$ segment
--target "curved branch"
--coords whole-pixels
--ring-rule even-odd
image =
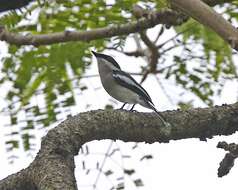
[[[158,49],[154,43],[150,40],[145,31],[141,31],[143,32],[140,32],[140,36],[142,40],[146,45],[148,48],[150,52],[149,59],[150,70],[148,71],[151,73],[155,73],[159,57],[160,57],[160,53],[159,53]],[[144,78],[141,80],[143,81],[146,79]]]
[[[215,135],[226,135],[231,134],[238,130],[238,103],[231,105],[217,106],[209,108],[200,108],[183,111],[168,111],[161,113],[173,126],[165,128],[155,113],[132,113],[127,111],[115,110],[100,110],[81,113],[64,121],[55,128],[49,131],[47,135],[43,138],[41,145],[41,149],[38,153],[35,159],[29,167],[19,173],[11,175],[0,181],[0,189],[24,189],[39,189],[51,189],[60,190],[62,189],[73,190],[77,189],[74,174],[74,156],[77,155],[80,148],[84,143],[94,140],[108,139],[138,142],[145,142],[149,143],[158,142],[169,142],[169,140],[174,140],[190,138],[210,138]]]

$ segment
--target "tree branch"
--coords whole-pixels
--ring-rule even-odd
[[[156,70],[157,65],[158,61],[158,60],[160,56],[158,49],[154,43],[150,40],[145,31],[141,31],[143,32],[140,32],[140,36],[142,40],[148,48],[150,52],[149,58],[148,56],[150,68],[149,73],[154,73]]]
[[[88,41],[122,35],[127,35],[131,33],[139,32],[153,27],[159,24],[174,25],[178,25],[182,23],[187,20],[187,17],[180,13],[166,9],[159,12],[154,12],[147,18],[143,18],[136,22],[125,24],[118,26],[113,26],[107,27],[86,31],[68,31],[48,34],[34,35],[29,34],[27,35],[23,35],[9,32],[2,27],[0,30],[0,40],[5,41],[10,44],[21,45],[32,45],[37,46],[42,45],[46,45],[63,42],[76,41]],[[238,31],[228,22],[224,19],[207,5],[201,1],[193,0],[192,1],[188,0],[170,0],[172,5],[177,8],[196,19],[203,24],[211,28],[216,32],[235,49],[238,50]],[[233,2],[230,0],[220,0],[216,2],[213,0],[203,0],[211,5],[219,4],[227,2]]]
[[[232,48],[236,49],[238,52],[238,30],[234,27],[219,14],[214,11],[213,9],[203,2],[199,0],[170,0],[172,6],[177,10],[179,10],[178,9],[192,17],[202,24],[210,28],[218,34],[222,38],[230,44]]]
[[[47,135],[43,138],[41,145],[41,149],[34,160],[29,167],[0,181],[0,189],[4,190],[11,189],[21,190],[22,189],[51,189],[60,190],[62,189],[73,190],[77,189],[74,174],[74,156],[77,155],[79,150],[84,143],[94,140],[109,139],[115,140],[119,139],[124,141],[143,142],[151,143],[156,142],[169,142],[169,140],[174,140],[190,138],[210,138],[216,135],[226,135],[231,134],[238,130],[238,103],[235,104],[211,107],[212,108],[200,108],[183,111],[179,110],[175,111],[168,111],[161,113],[173,126],[165,128],[155,113],[134,113],[126,111],[116,110],[100,110],[81,113],[64,121],[55,128],[49,131]]]
[[[143,18],[135,22],[131,22],[126,24],[95,29],[87,31],[67,31],[48,34],[31,35],[31,34],[24,35],[20,34],[12,33],[3,28],[4,27],[0,28],[0,40],[5,41],[10,44],[21,45],[32,45],[37,46],[42,45],[46,45],[63,42],[78,41],[83,41],[87,42],[93,40],[105,38],[109,38],[114,36],[127,35],[131,33],[135,33],[155,26],[158,24],[164,24],[177,25],[181,23],[181,19],[179,17],[180,14],[175,12],[171,10],[166,9],[159,12],[152,17],[148,18]]]

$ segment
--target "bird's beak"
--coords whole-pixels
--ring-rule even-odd
[[[93,51],[91,51],[95,57],[97,57],[97,53]]]

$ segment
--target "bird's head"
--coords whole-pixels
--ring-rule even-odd
[[[121,70],[120,66],[119,65],[114,59],[114,58],[108,55],[102,54],[103,53],[98,53],[94,51],[91,51],[96,58],[99,66],[100,65],[106,66],[113,70]]]

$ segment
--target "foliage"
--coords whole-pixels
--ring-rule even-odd
[[[25,130],[34,130],[34,127],[26,127],[37,123],[37,125],[46,127],[57,120],[58,111],[60,107],[68,107],[75,104],[75,96],[73,90],[72,79],[80,79],[85,70],[91,63],[90,47],[94,47],[102,50],[110,39],[106,40],[103,39],[88,43],[82,43],[78,42],[35,47],[17,47],[13,45],[9,45],[8,55],[2,59],[3,65],[1,72],[3,74],[0,79],[1,85],[9,81],[13,87],[7,93],[6,98],[9,102],[4,111],[8,111],[11,118],[10,126],[14,129],[14,133],[19,133],[19,128],[13,125],[17,125],[21,119],[16,114],[22,111],[29,115],[26,120]],[[117,1],[114,5],[107,4],[103,1],[77,0],[79,1],[61,1],[45,2],[40,9],[37,3],[32,3],[26,10],[9,12],[0,18],[0,22],[11,31],[21,33],[30,33],[34,34],[41,33],[48,33],[69,30],[86,30],[99,27],[103,27],[114,23],[124,23],[128,21],[129,7],[137,1]],[[44,98],[40,103],[45,105],[41,107],[36,104],[32,104],[32,98],[40,93]],[[6,142],[12,148],[18,148],[15,141],[10,140]],[[124,38],[117,38],[115,45],[119,46],[123,45]],[[60,99],[59,96],[65,97]]]
[[[221,91],[221,88],[224,84],[226,78],[235,78],[237,75],[234,63],[232,57],[232,51],[228,44],[222,40],[219,36],[209,29],[203,26],[192,19],[189,20],[189,21],[181,26],[176,28],[177,32],[187,31],[183,33],[182,43],[187,44],[193,44],[191,45],[184,45],[183,50],[183,55],[179,57],[175,56],[174,61],[178,64],[178,68],[172,72],[176,75],[176,82],[181,85],[186,89],[191,91],[209,105],[212,105],[212,97],[215,93],[214,84],[218,84],[220,89],[217,90],[218,96]],[[193,43],[199,44],[201,48],[197,47],[195,52]],[[195,66],[192,66],[191,60],[197,60]]]

